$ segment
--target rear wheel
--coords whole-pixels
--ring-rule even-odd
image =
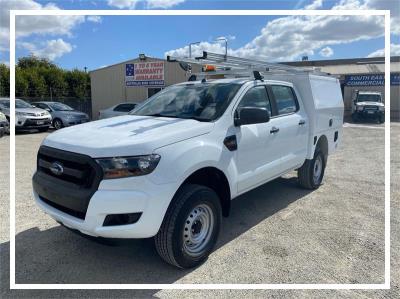
[[[214,247],[217,240],[221,224],[222,212],[220,202],[216,193],[212,189],[199,185],[190,184],[182,186],[175,196],[165,216],[159,232],[155,237],[155,243],[157,251],[162,258],[168,263],[180,268],[189,268],[194,267],[202,263],[208,256]]]
[[[323,179],[326,161],[325,157],[322,151],[318,147],[315,151],[314,158],[311,160],[306,160],[302,167],[298,169],[298,176],[299,182],[301,186],[307,189],[317,189],[321,184]]]

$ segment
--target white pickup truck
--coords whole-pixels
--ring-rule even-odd
[[[303,72],[298,74],[267,75],[265,79],[243,78],[192,81],[170,86],[150,98],[128,115],[97,121],[63,129],[53,133],[44,140],[38,152],[37,170],[33,178],[34,197],[39,207],[64,226],[90,236],[112,238],[143,238],[154,237],[157,251],[166,262],[181,268],[194,267],[206,259],[215,245],[221,226],[221,217],[229,215],[231,200],[246,192],[294,170],[298,173],[299,186],[315,190],[321,185],[328,156],[335,151],[342,137],[343,104],[339,81],[335,78]]]

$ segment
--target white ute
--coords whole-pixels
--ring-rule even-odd
[[[294,170],[298,172],[299,186],[314,190],[321,185],[328,156],[335,151],[342,137],[343,103],[338,79],[312,71],[288,70],[277,64],[275,71],[269,66],[264,79],[256,70],[253,77],[232,78],[190,81],[168,87],[150,98],[129,115],[92,122],[63,129],[53,133],[44,140],[38,152],[37,170],[33,178],[34,197],[39,207],[64,226],[90,236],[112,238],[143,238],[154,237],[157,251],[166,262],[181,268],[195,267],[206,259],[215,245],[220,229],[222,216],[229,216],[231,199]]]

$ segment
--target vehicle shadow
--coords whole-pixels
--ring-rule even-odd
[[[60,226],[41,231],[37,228],[28,229],[16,235],[16,283],[163,283],[173,283],[193,271],[177,269],[163,262],[158,256],[153,243],[153,239],[131,240],[117,241],[108,246],[81,237]],[[295,177],[280,178],[257,188],[233,200],[230,218],[224,218],[220,237],[215,250],[222,247],[239,236],[292,203],[299,200],[311,191],[299,188]],[[1,258],[2,262],[1,280],[7,279],[9,266],[9,241],[0,245]]]

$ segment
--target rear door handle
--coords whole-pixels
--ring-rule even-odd
[[[300,120],[298,124],[301,126],[305,124],[306,122],[306,121],[302,119],[303,120]]]
[[[279,128],[275,127],[272,127],[272,129],[270,131],[271,134],[275,134],[275,133],[279,132]]]

